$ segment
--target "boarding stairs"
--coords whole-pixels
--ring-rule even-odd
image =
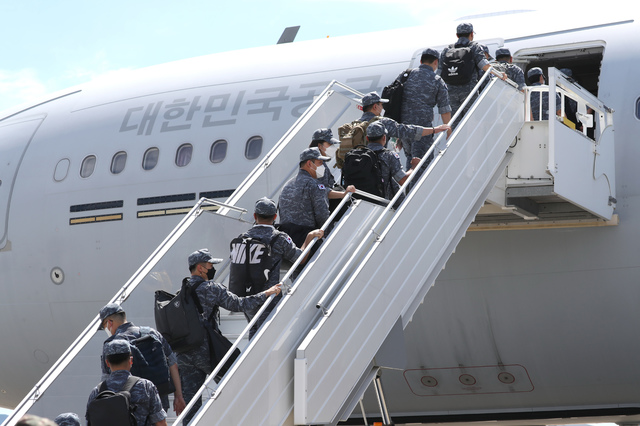
[[[496,205],[507,202],[495,188],[506,180],[508,161],[515,155],[511,147],[525,124],[525,95],[507,82],[493,78],[447,140],[442,135],[432,148],[437,155],[397,210],[367,200],[342,200],[349,208],[295,280],[290,279],[293,268],[283,277],[287,287],[284,297],[250,343],[244,338],[250,327],[241,315],[224,314],[222,329],[229,338],[239,336],[233,345],[242,347],[242,355],[218,385],[212,381],[215,370],[201,390],[204,405],[190,424],[333,424],[350,416],[369,384],[379,382],[379,368],[387,367],[401,368],[402,331],[489,196]],[[318,127],[336,127],[359,117],[358,100],[362,95],[334,81],[318,98],[224,204],[202,199],[111,300],[140,309],[129,318],[138,325],[153,324],[152,291],[161,288],[175,293],[184,274],[185,254],[204,246],[220,257],[227,257],[229,240],[251,227],[253,203],[263,195],[276,199],[283,184],[297,173],[298,154],[308,145],[308,136]],[[13,424],[26,411],[53,417],[61,406],[71,407],[71,400],[83,414],[86,396],[97,381],[96,370],[104,334],[95,332],[99,320],[97,316],[4,424]],[[219,271],[215,281],[227,281],[228,262]],[[183,416],[178,417],[169,424],[181,424]]]

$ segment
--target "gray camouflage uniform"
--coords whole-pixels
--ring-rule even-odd
[[[298,259],[302,252],[293,242],[291,238],[288,234],[276,230],[274,226],[257,224],[247,231],[246,236],[259,240],[268,245],[276,237],[271,246],[272,250],[271,258],[272,262],[270,265],[266,265],[271,272],[263,287],[262,291],[266,290],[279,282],[281,264],[283,259],[293,263]],[[281,299],[283,295],[277,294],[272,301],[269,306],[250,330],[249,337],[251,339],[276,305]],[[248,320],[250,321],[260,308],[245,311]]]
[[[293,224],[300,227],[308,228],[309,231],[315,229],[321,228],[330,215],[328,199],[325,185],[321,183],[310,175],[306,170],[299,169],[298,175],[294,178],[288,181],[283,188],[279,198],[280,224]],[[295,241],[297,245],[299,241]]]
[[[451,112],[447,86],[443,79],[435,73],[430,65],[422,64],[418,68],[411,70],[404,85],[402,109],[402,123],[418,125],[425,127],[433,127],[434,113],[434,108],[437,104],[439,114],[445,114]],[[408,168],[412,157],[422,158],[431,146],[435,136],[431,134],[411,143],[409,152],[405,151]],[[402,77],[403,71],[398,78]]]
[[[197,288],[196,293],[202,306],[205,318],[209,318],[217,306],[235,312],[240,312],[258,308],[264,303],[267,297],[262,293],[245,297],[240,297],[230,292],[221,284],[210,281],[206,281],[200,277],[192,275],[189,279],[187,285],[192,287],[199,282],[203,283]],[[208,337],[200,347],[176,355],[178,362],[184,400],[188,404],[195,395],[206,379],[207,375],[213,371],[210,359]],[[201,399],[186,416],[184,424],[187,424],[200,408],[201,404]]]
[[[478,82],[480,71],[490,63],[486,60],[482,46],[475,42],[471,42],[467,37],[460,37],[455,44],[444,48],[440,55],[438,75],[442,74],[443,61],[448,50],[454,47],[460,47],[471,46],[471,52],[476,68],[470,81],[466,84],[460,85],[447,84],[449,94],[449,98],[452,111],[452,115],[454,115],[471,92]],[[465,109],[464,114],[469,109],[470,102]]]
[[[384,184],[385,198],[389,200],[393,198],[400,187],[397,182],[403,179],[407,175],[403,168],[399,157],[397,153],[386,149],[379,143],[374,142],[367,145],[368,148],[375,152],[378,156],[381,174]]]
[[[131,335],[135,338],[141,337],[140,328],[130,322],[126,322],[118,327],[114,335],[103,343],[103,352],[101,360],[102,380],[106,380],[111,372],[105,363],[106,357],[105,353],[106,347],[106,343],[117,338],[116,336],[124,334]],[[164,337],[157,331],[150,327],[146,327],[149,329],[149,333],[153,335],[156,339],[162,343],[163,351],[169,367],[177,363],[177,357]],[[165,410],[169,410],[169,400],[168,395],[161,395],[162,406]]]
[[[519,90],[524,90],[526,84],[523,70],[518,66],[513,64],[502,60],[491,63],[494,68],[499,71],[505,73],[510,80],[517,84]]]
[[[542,118],[540,119],[540,92],[531,92],[530,101],[531,109],[534,121],[543,120],[549,120],[549,92],[542,92]],[[560,105],[561,99],[559,93],[556,92],[556,108],[560,110]],[[535,83],[530,86],[533,87],[539,87],[544,85],[541,83]]]
[[[156,387],[151,381],[140,378],[136,384],[131,388],[130,399],[131,403],[136,406],[134,413],[138,426],[152,425],[167,418],[166,413],[162,407],[161,402]],[[127,380],[131,375],[129,371],[125,370],[118,370],[111,373],[106,380],[106,385],[109,390],[116,392],[121,391]],[[92,401],[99,395],[100,384],[92,390],[87,403],[87,409]]]

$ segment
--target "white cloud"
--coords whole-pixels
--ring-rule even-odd
[[[34,100],[44,95],[49,91],[44,83],[38,76],[36,71],[32,69],[25,69],[21,70],[0,70],[0,110],[1,110],[27,102]]]

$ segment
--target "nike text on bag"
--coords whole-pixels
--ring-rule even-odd
[[[336,167],[342,168],[344,163],[345,157],[348,152],[357,146],[362,145],[366,145],[366,130],[369,124],[380,119],[380,117],[375,117],[368,121],[355,121],[344,124],[338,128],[338,133],[340,142],[340,146],[336,153]]]
[[[473,74],[475,65],[473,59],[473,55],[471,51],[471,45],[463,47],[451,47],[445,52],[442,67],[442,77],[447,84],[456,85],[463,85],[471,81]]]
[[[133,413],[136,407],[130,403],[131,398],[130,391],[139,378],[131,375],[120,392],[115,392],[108,390],[104,381],[101,383],[97,397],[89,404],[87,409],[88,425],[93,426],[125,426],[127,425],[136,426],[137,423]]]
[[[379,163],[378,154],[372,150],[364,146],[360,146],[347,153],[342,171],[342,182],[344,186],[353,185],[359,190],[364,191],[377,196],[384,197],[384,185]]]
[[[229,290],[233,293],[241,297],[256,294],[264,290],[264,286],[268,279],[272,271],[273,264],[272,253],[272,246],[277,235],[273,237],[269,244],[243,234],[233,239],[230,243],[230,263]]]
[[[175,295],[162,290],[155,291],[155,309],[154,311],[157,330],[162,334],[175,352],[181,353],[199,347],[204,341],[206,334],[201,322],[201,316],[195,303],[192,298],[187,297],[190,290],[194,292],[201,283],[196,284],[192,289],[188,289],[186,285],[188,278],[184,278],[181,290]]]
[[[384,116],[393,119],[398,122],[402,123],[402,106],[404,89],[404,85],[408,78],[411,70],[409,69],[403,73],[401,77],[389,85],[384,87],[381,97],[384,99],[388,99],[388,102],[383,104],[383,107],[385,112]]]

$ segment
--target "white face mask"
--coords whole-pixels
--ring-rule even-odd
[[[333,145],[332,143],[332,145],[326,148],[325,153],[326,156],[331,157],[333,158],[338,149],[338,145]]]
[[[109,329],[108,328],[104,328],[104,330],[109,338],[110,337],[112,336],[112,335]]]
[[[324,165],[320,165],[322,166],[316,166],[315,173],[316,171],[316,177],[317,179],[321,179],[324,175],[325,170]]]

